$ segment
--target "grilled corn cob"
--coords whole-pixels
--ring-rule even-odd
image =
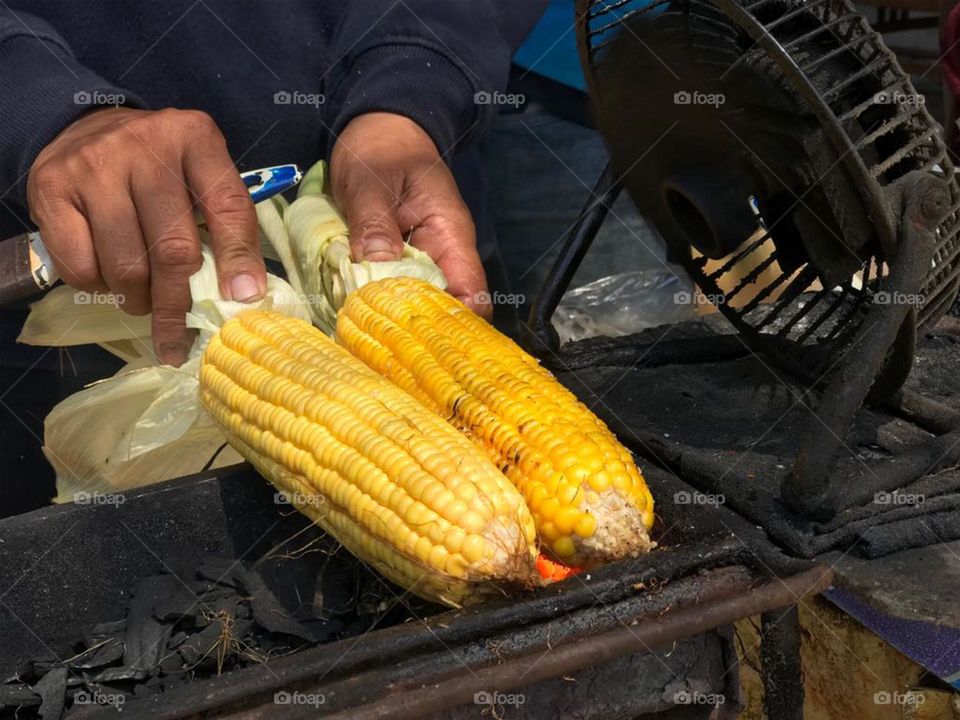
[[[202,403],[225,431],[230,443],[302,511],[338,539],[347,549],[391,579],[425,598],[459,606],[511,585],[535,585],[535,531],[532,518],[519,493],[477,447],[428,409],[369,369],[307,322],[272,312],[254,310],[227,321],[204,350],[200,378]]]
[[[427,283],[409,278],[392,278],[370,283],[349,295],[337,319],[337,338],[357,357],[432,408],[473,439],[520,489],[534,515],[541,546],[565,564],[585,567],[643,553],[652,547],[648,533],[653,521],[653,500],[631,456],[604,424],[530,356],[455,299]]]

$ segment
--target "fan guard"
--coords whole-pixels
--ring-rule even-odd
[[[672,253],[706,295],[722,298],[719,309],[746,339],[791,370],[816,381],[831,370],[843,350],[857,334],[871,306],[889,299],[879,294],[900,230],[900,180],[919,170],[945,180],[949,189],[949,209],[936,231],[933,260],[920,289],[907,320],[919,333],[932,326],[956,299],[960,278],[959,193],[942,135],[891,52],[863,18],[845,0],[757,0],[753,2],[686,0],[578,0],[577,18],[581,57],[598,124],[609,146],[613,173],[663,234]],[[699,122],[678,108],[668,106],[669,92],[684,92],[691,80],[706,92],[723,93],[729,101],[715,109],[699,108]],[[684,189],[689,176],[720,175],[714,186],[695,186],[692,202]],[[765,224],[748,241],[747,191],[760,214],[752,228]],[[637,87],[661,94],[641,107],[637,102]],[[743,193],[730,213],[730,187]],[[708,157],[707,172],[697,165],[696,154]],[[670,119],[680,124],[665,135]]]

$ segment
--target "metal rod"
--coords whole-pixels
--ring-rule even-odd
[[[772,611],[761,614],[761,625],[762,641],[760,646],[761,668],[764,690],[764,707],[767,717],[779,720],[803,720],[804,689],[802,679],[800,654],[801,636],[798,607],[794,605],[783,611]]]
[[[507,660],[495,666],[477,669],[459,668],[441,681],[442,689],[430,682],[423,687],[398,690],[365,706],[327,716],[332,720],[401,720],[418,718],[472,702],[475,694],[482,691],[509,692],[540,681],[569,674],[581,668],[601,664],[627,654],[650,652],[683,638],[694,636],[747,617],[794,605],[805,596],[822,592],[832,583],[832,569],[818,565],[810,570],[784,580],[776,580],[741,594],[714,599],[647,621],[554,647],[545,654],[543,649]]]
[[[543,355],[545,350],[556,351],[559,347],[559,337],[551,322],[553,314],[592,243],[602,223],[620,191],[620,185],[615,181],[609,161],[596,184],[578,220],[567,234],[558,256],[543,283],[531,308],[528,325],[522,328],[522,336],[527,348],[536,355]]]
[[[960,428],[960,411],[945,405],[926,396],[907,390],[902,389],[880,402],[884,408],[934,434],[939,435],[947,433]]]

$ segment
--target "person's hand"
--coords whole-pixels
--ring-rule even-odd
[[[112,292],[128,314],[152,313],[153,342],[160,361],[179,366],[185,360],[192,339],[183,322],[191,304],[188,279],[201,266],[201,249],[193,208],[200,208],[206,221],[217,262],[221,294],[228,299],[251,301],[264,297],[266,285],[265,269],[259,247],[256,214],[250,197],[226,149],[225,140],[212,119],[202,112],[177,110],[148,111],[112,107],[85,114],[60,133],[37,157],[28,176],[27,197],[31,218],[36,223],[60,277],[71,286],[90,292]]]
[[[376,261],[399,259],[405,239],[429,254],[445,274],[450,292],[483,316],[491,318],[492,309],[487,298],[485,276],[477,250],[473,220],[459,193],[452,175],[427,133],[409,118],[389,113],[369,113],[352,118],[338,138],[331,156],[331,181],[333,196],[346,215],[354,259]]]

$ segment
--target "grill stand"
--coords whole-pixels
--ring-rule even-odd
[[[801,644],[801,633],[798,606],[794,604],[785,611],[766,612],[761,615],[761,624],[763,641],[760,646],[762,678],[764,687],[764,707],[767,717],[782,720],[803,720],[804,697],[800,650]]]
[[[892,302],[888,305],[874,305],[863,322],[851,349],[849,359],[844,361],[824,391],[823,396],[832,399],[818,408],[808,431],[809,440],[800,450],[792,472],[781,485],[784,501],[795,510],[819,520],[830,520],[839,508],[850,506],[848,494],[855,484],[858,496],[872,496],[875,492],[895,489],[899,484],[889,486],[890,479],[868,474],[844,484],[830,481],[830,470],[843,437],[874,383],[883,375],[886,355],[894,347],[905,323],[912,328],[915,324],[909,316],[914,312],[907,302]],[[924,173],[916,172],[905,176],[901,182],[901,233],[884,287],[892,300],[919,295],[925,274],[932,261],[935,245],[935,230],[945,215],[949,205],[949,193],[944,183]],[[901,382],[906,376],[898,367],[896,371]],[[916,343],[908,337],[910,347]]]

